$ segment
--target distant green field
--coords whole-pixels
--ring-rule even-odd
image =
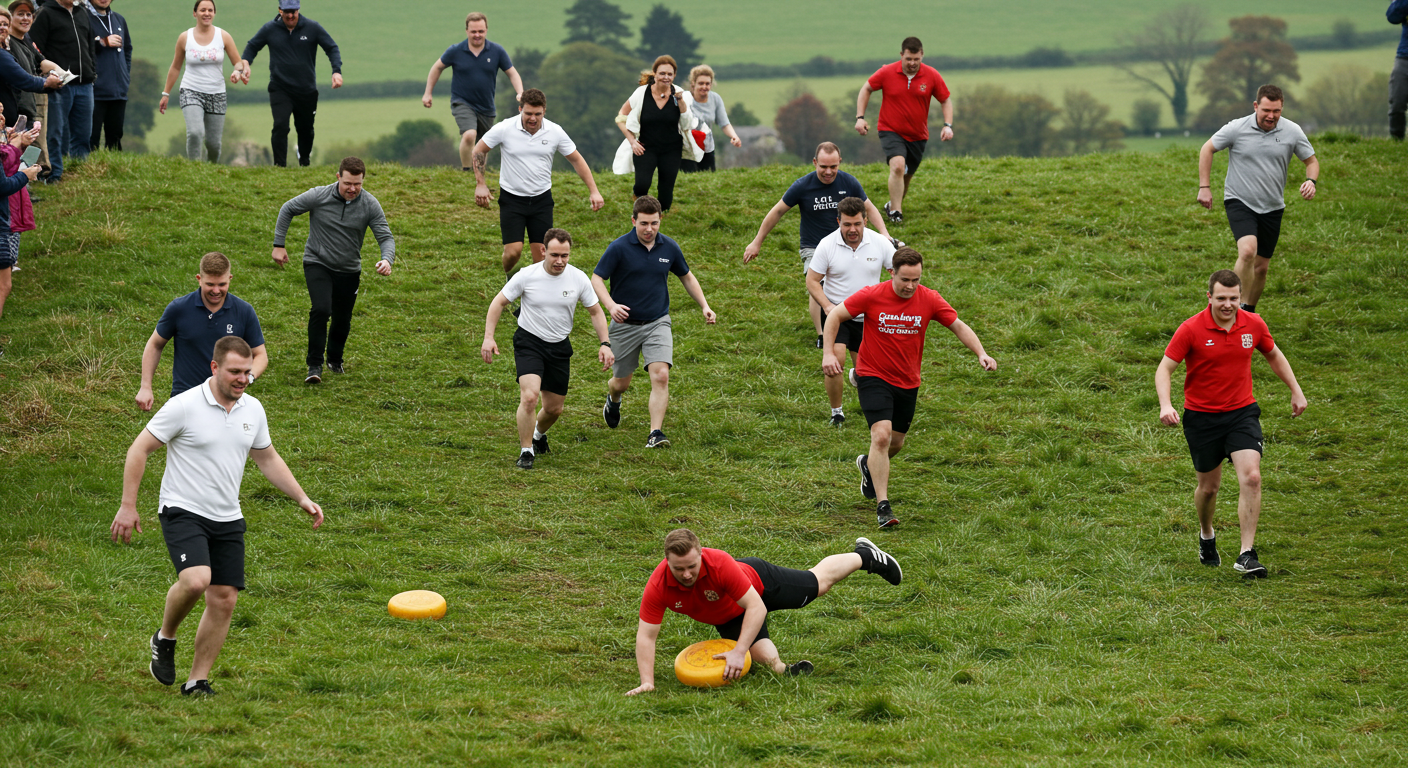
[[[841,60],[881,58],[897,53],[899,41],[910,34],[922,37],[930,53],[954,55],[1015,55],[1042,45],[1078,51],[1114,48],[1120,35],[1140,28],[1159,11],[1186,0],[1152,0],[1136,7],[1114,0],[1067,3],[1014,0],[999,7],[977,0],[905,4],[902,13],[877,11],[840,0],[753,2],[749,0],[721,0],[707,5],[671,6],[684,17],[688,31],[703,40],[703,51],[712,63],[752,62],[787,65],[822,55]],[[345,59],[345,75],[349,82],[421,79],[444,48],[462,39],[464,14],[476,9],[489,14],[491,38],[512,50],[520,45],[553,51],[565,35],[563,10],[571,0],[542,0],[529,6],[506,0],[480,0],[470,3],[393,4],[364,0],[311,0],[302,4],[306,14],[324,24],[339,43]],[[1288,22],[1291,36],[1328,35],[1336,19],[1349,18],[1361,32],[1386,29],[1382,3],[1337,4],[1311,0],[1284,0],[1273,7],[1252,0],[1202,1],[1215,21],[1214,36],[1226,33],[1225,20],[1239,15],[1272,13]],[[144,0],[116,4],[132,26],[138,56],[169,63],[178,34],[192,25],[189,0]],[[246,0],[221,4],[216,24],[230,30],[240,48],[262,23],[274,18],[273,0]],[[621,0],[617,4],[634,16],[627,24],[637,31],[654,0]],[[262,62],[255,70],[260,83],[267,81]],[[326,78],[326,60],[319,69]]]

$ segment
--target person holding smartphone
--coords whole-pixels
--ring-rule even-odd
[[[5,199],[22,195],[21,207],[30,209],[29,229],[33,228],[32,213],[26,187],[38,177],[41,168],[32,163],[23,169],[19,169],[22,152],[37,139],[38,129],[26,131],[4,132],[7,140],[0,147],[0,163],[3,163],[4,178],[0,180],[0,225],[0,316],[3,316],[4,304],[12,289],[12,269],[15,265],[18,252],[19,238],[11,234],[11,202]],[[4,129],[4,113],[0,107],[0,130]],[[5,352],[0,347],[0,356]]]

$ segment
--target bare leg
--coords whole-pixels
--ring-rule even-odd
[[[545,434],[548,430],[560,417],[563,411],[566,396],[550,392],[542,392],[542,409],[538,414],[536,421],[536,428],[539,433]]]
[[[175,639],[180,625],[208,588],[211,575],[210,566],[193,566],[180,572],[177,580],[168,591],[161,630],[163,636],[169,639]]]
[[[226,585],[211,585],[206,591],[206,604],[197,631],[190,680],[209,679],[210,671],[227,637],[232,615],[238,596],[238,591],[235,587]]]
[[[831,408],[843,407],[843,383],[847,374],[844,369],[841,373],[835,375],[825,374],[825,388]],[[838,360],[845,361],[847,349],[844,344],[834,344],[833,351]]]
[[[530,243],[530,253],[532,261],[535,264],[541,262],[545,257],[545,245],[542,243]],[[520,246],[520,254],[521,252],[521,244]]]
[[[888,501],[888,480],[890,472],[890,459],[899,453],[904,443],[905,433],[892,432],[890,420],[877,422],[871,426],[871,435],[872,439],[867,466],[871,476],[872,483],[877,495],[877,501]]]
[[[5,302],[12,289],[12,271],[10,268],[0,269],[0,316],[3,316],[3,311]]]
[[[472,168],[472,162],[473,148],[477,142],[477,130],[463,132],[458,149],[462,164],[462,168],[468,169]]]
[[[1262,290],[1254,286],[1254,276],[1258,241],[1256,236],[1248,235],[1237,240],[1237,258],[1234,268],[1241,282],[1242,288],[1242,303],[1254,305]]]
[[[810,570],[818,578],[818,598],[826,594],[832,586],[862,567],[862,557],[854,552],[833,555],[826,557]]]
[[[903,201],[907,186],[904,173],[905,169],[905,157],[901,155],[889,158],[889,171],[887,182],[890,210],[898,212],[902,210]]]
[[[1198,516],[1202,538],[1211,538],[1214,534],[1213,523],[1216,501],[1222,476],[1222,466],[1211,471],[1197,473],[1197,487],[1195,491],[1195,507]]]
[[[1257,255],[1252,268],[1252,280],[1246,289],[1244,303],[1255,306],[1260,297],[1263,293],[1269,270],[1270,259]]]
[[[608,380],[608,393],[612,400],[619,401],[622,395],[629,389],[632,378],[632,376],[628,376],[621,378],[613,377]]]
[[[503,246],[503,254],[502,258],[503,268],[506,276],[511,275],[521,257],[523,247],[523,243],[508,243]]]
[[[651,393],[649,399],[650,430],[661,430],[669,400],[669,384],[670,366],[663,362],[656,362],[648,366],[651,384]]]
[[[1231,453],[1231,459],[1238,476],[1239,490],[1238,514],[1239,518],[1241,542],[1241,551],[1245,551],[1254,547],[1256,531],[1259,519],[1262,492],[1260,467],[1262,454],[1254,450],[1239,450]]]
[[[778,674],[786,674],[788,667],[781,660],[775,644],[769,639],[765,638],[754,642],[749,651],[755,663],[766,665]]]
[[[520,450],[527,450],[531,445],[531,441],[535,420],[535,412],[540,401],[541,377],[536,374],[526,374],[519,377],[520,391],[520,404],[516,413],[517,430],[520,438]]]
[[[914,175],[913,173],[909,173],[904,175],[903,179],[904,183],[904,194],[907,196],[908,191],[910,187],[910,184]]]
[[[824,329],[822,311],[820,306],[815,299],[809,296],[808,301],[809,308],[809,313],[813,321],[814,327],[818,335],[822,335]]]

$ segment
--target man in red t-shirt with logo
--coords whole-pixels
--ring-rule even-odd
[[[923,257],[914,248],[901,247],[893,255],[892,279],[857,291],[830,311],[824,330],[823,371],[830,376],[840,375],[842,364],[832,349],[841,324],[863,313],[865,324],[853,383],[858,390],[859,401],[870,427],[871,441],[869,454],[858,455],[855,462],[862,475],[861,491],[866,498],[877,499],[877,520],[881,529],[899,524],[888,499],[890,460],[901,451],[915,412],[925,334],[930,321],[936,321],[953,332],[960,341],[977,356],[984,370],[996,371],[996,361],[985,353],[982,343],[937,291],[920,285]]]
[[[1209,278],[1208,309],[1181,323],[1167,347],[1155,377],[1162,423],[1173,427],[1181,420],[1171,401],[1171,374],[1180,362],[1187,361],[1183,427],[1197,477],[1195,504],[1200,524],[1200,561],[1207,566],[1220,566],[1212,522],[1224,459],[1230,459],[1238,476],[1241,549],[1233,568],[1249,578],[1268,575],[1253,548],[1261,504],[1261,456],[1263,447],[1260,410],[1253,395],[1251,363],[1253,349],[1262,353],[1274,373],[1291,389],[1292,417],[1301,415],[1308,404],[1283,353],[1274,342],[1264,321],[1256,314],[1240,310],[1241,280],[1232,270],[1219,270]]]
[[[827,593],[831,587],[859,569],[881,576],[893,585],[901,584],[902,570],[896,560],[863,537],[857,539],[854,552],[828,556],[808,571],[779,567],[757,557],[735,559],[722,550],[701,547],[698,537],[688,529],[675,529],[665,537],[666,557],[651,574],[642,596],[636,640],[636,656],[641,685],[625,694],[632,695],[654,690],[655,648],[666,609],[715,626],[721,637],[737,641],[733,650],[714,656],[725,660],[724,679],[731,680],[742,676],[746,653],[778,674],[809,674],[814,666],[805,659],[789,666],[782,662],[767,630],[767,612],[801,608]]]
[[[922,161],[929,136],[928,121],[930,98],[938,100],[943,109],[943,125],[940,141],[953,140],[953,109],[948,88],[939,72],[932,67],[922,64],[923,46],[918,37],[908,37],[902,43],[901,60],[875,71],[858,93],[855,130],[864,137],[869,129],[865,116],[871,92],[881,91],[882,99],[878,121],[879,136],[890,170],[888,181],[889,200],[884,209],[893,224],[903,223],[902,206],[913,176]]]

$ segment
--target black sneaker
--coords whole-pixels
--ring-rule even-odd
[[[787,674],[790,676],[810,675],[814,669],[814,665],[809,661],[805,660],[801,660],[787,667]]]
[[[523,450],[515,463],[518,468],[528,470],[533,468],[534,464],[534,455],[531,451]]]
[[[1242,552],[1234,563],[1234,570],[1244,574],[1246,578],[1265,578],[1267,575],[1267,569],[1259,562],[1254,548]]]
[[[305,383],[312,384],[321,383],[322,366],[309,366],[306,378],[305,379]]]
[[[547,455],[550,451],[547,436],[545,433],[542,438],[532,438],[532,444],[535,455]]]
[[[844,424],[845,420],[844,414],[837,413],[832,415],[830,421],[830,426],[835,427],[840,427]]]
[[[1204,566],[1215,567],[1220,566],[1220,557],[1217,551],[1215,535],[1212,539],[1203,539],[1200,534],[1199,540],[1200,550],[1200,561]]]
[[[815,342],[815,349],[823,349],[823,335],[819,334],[818,335]]]
[[[863,549],[870,553],[871,564],[867,571],[873,574],[880,575],[887,581],[893,585],[899,585],[902,580],[902,569],[894,558],[878,548],[875,544],[865,537],[856,538],[856,548],[857,552]]]
[[[891,210],[889,201],[884,204],[883,210],[887,217],[890,223],[899,224],[903,224],[903,216],[902,212]]]
[[[186,696],[205,697],[217,696],[217,694],[211,687],[208,680],[197,680],[193,685],[187,686],[182,686],[181,691],[182,695]]]
[[[329,363],[328,368],[329,372],[340,375],[345,373],[344,363],[336,363],[338,364]]]
[[[647,441],[646,448],[661,448],[670,446],[670,442],[662,430],[653,430],[650,434]]]
[[[862,476],[861,491],[864,497],[868,499],[876,499],[876,494],[868,468],[868,457],[865,453],[857,456],[855,463]]]
[[[173,684],[175,680],[174,656],[177,643],[175,639],[168,640],[161,638],[159,632],[154,633],[150,641],[151,659],[149,670],[154,679],[161,684],[169,686]]]
[[[888,528],[898,525],[900,521],[893,514],[888,500],[879,503],[877,507],[877,522],[880,528]]]
[[[620,401],[613,402],[608,397],[603,409],[603,417],[607,426],[613,429],[619,425],[620,421]]]

